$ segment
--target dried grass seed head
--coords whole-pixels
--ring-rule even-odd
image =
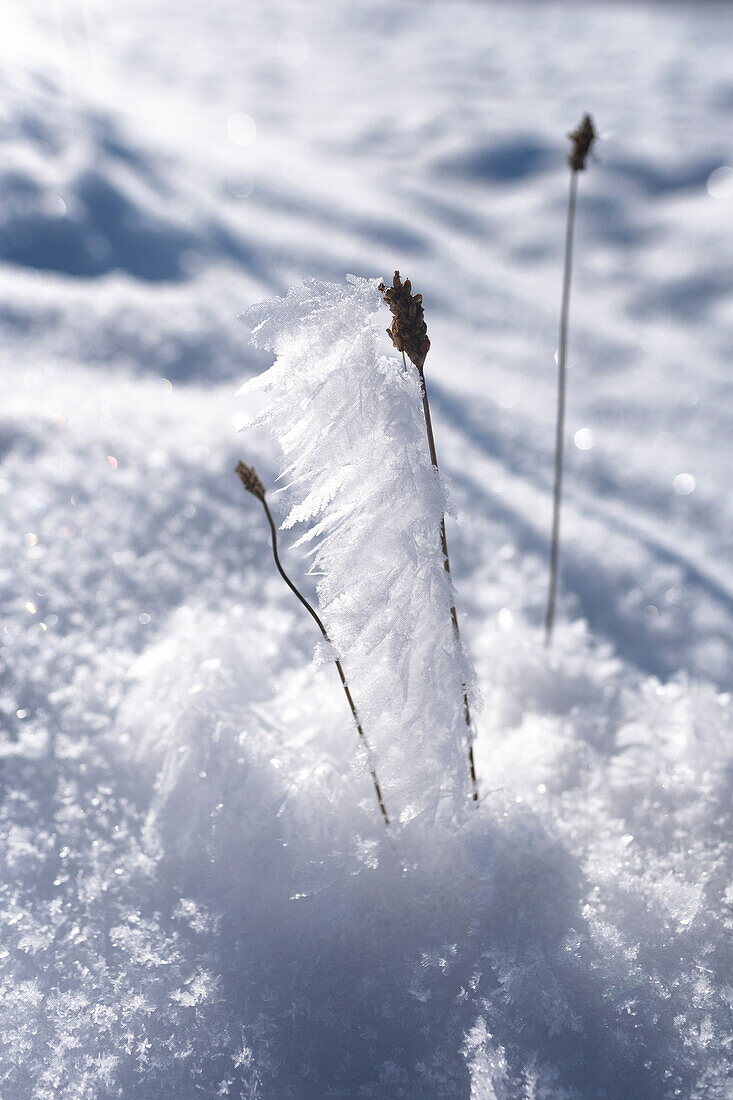
[[[386,330],[396,349],[406,354],[421,372],[430,346],[425,320],[421,294],[413,295],[410,280],[401,281],[399,271],[395,271],[392,288],[382,283],[379,288],[393,316],[392,326]]]
[[[584,171],[586,166],[586,160],[596,136],[592,120],[589,114],[585,114],[582,121],[576,129],[568,134],[569,139],[573,142],[573,147],[568,157],[568,164],[573,171]]]
[[[265,490],[264,486],[253,467],[249,467],[245,463],[240,461],[235,468],[235,472],[239,477],[245,489],[259,499],[264,502],[265,496]]]

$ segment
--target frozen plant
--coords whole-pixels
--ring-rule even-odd
[[[392,288],[381,284],[379,288],[393,316],[391,327],[387,330],[394,345],[401,353],[405,372],[408,357],[417,369],[420,377],[422,402],[430,459],[437,474],[439,469],[424,371],[424,362],[430,347],[421,294],[413,294],[410,280],[401,281],[399,271],[395,271]],[[469,769],[474,803],[478,801],[478,791],[473,748],[473,731],[467,687],[464,681],[462,685],[463,713],[467,734]],[[451,572],[444,515],[440,517],[440,538],[444,569],[449,576]],[[450,609],[451,623],[456,643],[460,648],[461,638],[455,602]]]
[[[449,625],[456,596],[445,568],[439,533],[446,503],[443,485],[426,449],[420,373],[380,353],[381,320],[378,282],[349,276],[347,286],[312,281],[252,308],[246,315],[257,345],[275,352],[274,366],[242,387],[239,393],[265,392],[266,407],[248,423],[268,425],[283,452],[281,501],[288,507],[283,528],[305,525],[299,543],[310,543],[321,615],[330,641],[343,664],[374,753],[387,804],[397,806],[402,822],[419,815],[453,817],[461,813],[469,795],[465,751],[464,685],[467,698],[473,693],[474,674]]]

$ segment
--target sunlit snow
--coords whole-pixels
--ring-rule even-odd
[[[474,1100],[722,1100],[730,1095],[733,989],[731,825],[733,630],[731,451],[733,10],[723,4],[468,0],[312,2],[5,0],[0,38],[0,350],[4,371],[0,427],[0,862],[0,1095],[2,1099],[452,1097]],[[557,328],[567,183],[567,133],[589,109],[603,137],[579,187],[570,335],[560,593],[554,644],[542,645],[553,471]],[[385,829],[335,669],[314,625],[274,571],[263,513],[232,472],[240,458],[253,464],[291,524],[280,533],[286,568],[323,612],[363,698],[396,820]],[[438,482],[424,457],[416,380],[394,356],[373,282],[398,268],[423,295],[432,348],[425,364],[442,473]],[[480,806],[469,803],[455,692],[471,664],[484,705],[476,720]],[[431,532],[444,504],[466,661],[440,632],[448,590]],[[266,329],[315,286],[330,326],[304,330],[297,308],[263,351],[236,317],[253,306]],[[273,392],[234,392],[277,362]],[[292,446],[303,481],[279,476]],[[324,542],[293,544],[324,520]],[[323,432],[316,457],[302,449],[310,430]]]

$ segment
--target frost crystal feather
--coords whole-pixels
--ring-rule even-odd
[[[473,674],[450,629],[450,610],[455,600],[450,578],[444,569],[439,533],[446,502],[442,484],[426,450],[420,378],[416,369],[405,372],[395,360],[379,353],[382,324],[377,282],[349,277],[348,287],[311,281],[247,312],[255,343],[276,353],[274,366],[241,387],[240,395],[261,389],[269,397],[265,409],[250,422],[268,425],[283,451],[284,498],[289,508],[283,527],[304,526],[299,542],[311,541],[322,618],[346,671],[374,751],[386,796],[405,820],[421,813],[455,815],[468,798],[461,685],[473,683]]]

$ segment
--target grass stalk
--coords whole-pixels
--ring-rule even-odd
[[[473,732],[470,708],[465,680],[462,684],[462,696],[464,720],[468,733],[468,757],[473,801],[478,802],[478,789],[473,747]],[[420,369],[423,408],[431,462],[437,472],[439,470],[424,372]],[[440,523],[440,537],[444,568],[450,577],[451,573],[445,523],[445,517],[443,513]],[[450,615],[456,645],[461,646],[461,637],[456,608],[454,603],[450,609]]]
[[[285,571],[279,557],[276,527],[266,499],[264,486],[253,468],[239,462],[235,471],[242,481],[244,488],[261,501],[271,532],[273,557],[277,570],[285,583],[316,623],[325,641],[331,646],[330,639],[322,620],[306,598],[296,587]],[[372,751],[362,726],[345,674],[342,663],[338,657],[334,657],[334,662],[362,744],[365,750],[375,793],[384,822],[388,828],[390,822],[376,772]]]
[[[406,354],[417,368],[420,376],[423,410],[431,462],[437,473],[439,469],[424,371],[424,362],[430,347],[420,293],[412,296],[410,280],[401,281],[399,271],[395,271],[391,289],[381,284],[380,289],[393,315],[392,327],[387,331],[394,345],[402,354],[404,368],[407,369]],[[473,747],[474,734],[467,688],[464,680],[461,685],[464,722],[466,726],[469,771],[471,783],[472,801],[478,804],[479,798]],[[440,524],[440,537],[444,568],[450,578],[451,572],[445,525],[445,517],[443,513]],[[456,646],[460,649],[462,645],[456,606],[452,605],[450,609],[451,622]]]
[[[558,348],[558,394],[556,428],[552,527],[551,540],[549,589],[545,619],[545,647],[550,645],[554,625],[559,561],[560,523],[563,469],[564,434],[566,399],[566,386],[567,338],[578,174],[585,169],[587,157],[596,134],[590,116],[586,114],[577,130],[568,135],[573,143],[573,148],[568,158],[568,163],[571,170],[566,227],[563,280]]]

